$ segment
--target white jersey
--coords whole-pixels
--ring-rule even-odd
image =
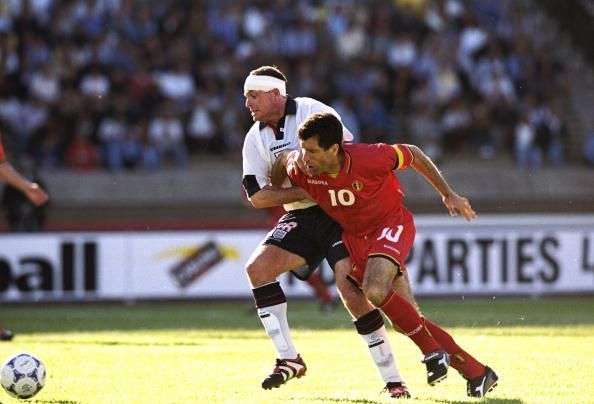
[[[279,122],[279,131],[280,135],[276,135],[272,128],[260,122],[255,122],[246,135],[243,147],[243,186],[250,197],[262,188],[271,183],[270,175],[273,164],[280,152],[284,150],[299,149],[299,140],[297,136],[297,130],[300,124],[315,113],[329,112],[340,118],[337,112],[332,108],[312,98],[301,97],[293,99],[287,96],[287,101],[285,109],[285,115]],[[286,210],[303,209],[316,204],[308,199],[283,205]],[[343,125],[344,139],[350,141],[354,137]],[[291,186],[288,179],[284,187]]]

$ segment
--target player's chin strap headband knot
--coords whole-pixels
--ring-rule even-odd
[[[270,91],[274,89],[278,89],[281,95],[286,95],[286,83],[282,80],[271,76],[261,75],[248,75],[245,81],[244,86],[244,94],[246,94],[250,91]]]

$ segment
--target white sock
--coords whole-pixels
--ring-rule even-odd
[[[390,343],[387,334],[385,326],[382,325],[379,329],[369,334],[364,335],[360,334],[367,345],[371,356],[381,376],[385,383],[392,382],[402,382],[402,379],[397,367],[396,361],[393,355]]]
[[[298,354],[293,344],[291,337],[286,313],[287,307],[287,302],[263,308],[258,308],[258,315],[260,318],[268,336],[269,336],[277,351],[279,359],[293,359],[297,358]]]

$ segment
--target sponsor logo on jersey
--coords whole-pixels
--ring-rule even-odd
[[[357,180],[356,181],[352,183],[352,188],[357,191],[361,191],[363,187],[363,183]]]
[[[410,337],[410,336],[414,335],[423,330],[424,326],[422,324],[416,327],[416,328],[409,332],[404,334],[405,335]]]
[[[327,181],[323,180],[319,180],[308,178],[307,179],[307,183],[315,185],[328,185]]]
[[[284,148],[290,145],[290,142],[286,142],[288,143],[279,144],[281,145],[274,146],[270,148],[270,151],[273,152],[280,149]]]
[[[400,254],[400,251],[396,248],[392,246],[385,244],[384,243],[383,247],[391,250],[397,253],[398,254]]]

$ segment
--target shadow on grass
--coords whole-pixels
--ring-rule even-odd
[[[234,330],[261,330],[261,324],[253,308],[253,301],[239,301],[147,302],[135,304],[100,304],[96,303],[54,304],[0,305],[0,327],[10,328],[17,334],[57,332],[120,331],[145,330],[211,330],[215,331]],[[444,300],[424,299],[419,302],[426,316],[446,327],[494,328],[499,329],[510,327],[554,327],[574,325],[594,325],[594,317],[591,309],[593,299],[544,299],[540,300],[520,299],[488,299]],[[291,327],[296,329],[328,330],[353,328],[352,322],[344,307],[339,307],[332,313],[320,313],[317,302],[296,300],[289,301],[288,314]]]
[[[45,337],[38,339],[32,338],[28,339],[28,342],[38,342],[47,345],[55,344],[58,345],[66,344],[71,345],[81,345],[88,346],[92,345],[105,346],[120,346],[143,347],[186,347],[209,346],[209,344],[184,341],[162,343],[158,342],[134,342],[118,340],[104,340],[100,341],[96,340],[82,340],[60,339],[49,339]],[[223,339],[229,339],[245,341],[247,339],[242,336],[235,338],[220,338]],[[262,339],[261,337],[256,339]]]
[[[489,397],[480,399],[480,403],[497,404],[522,404],[526,402],[520,399],[509,399],[487,398]],[[468,401],[446,400],[434,400],[438,403],[455,404],[467,404],[470,402]]]
[[[351,399],[347,398],[325,397],[317,397],[310,400],[315,401],[341,403],[351,403],[372,404],[379,403],[383,401],[376,401],[365,399]],[[480,403],[493,404],[522,404],[525,402],[519,399],[506,399],[488,398],[489,397],[481,399]],[[451,400],[435,400],[436,403],[455,404],[468,404],[471,399],[465,401]]]
[[[352,399],[346,398],[326,397],[317,397],[310,399],[313,401],[318,401],[326,403],[352,403],[369,404],[373,404],[380,403],[380,401],[376,401],[365,399]]]

